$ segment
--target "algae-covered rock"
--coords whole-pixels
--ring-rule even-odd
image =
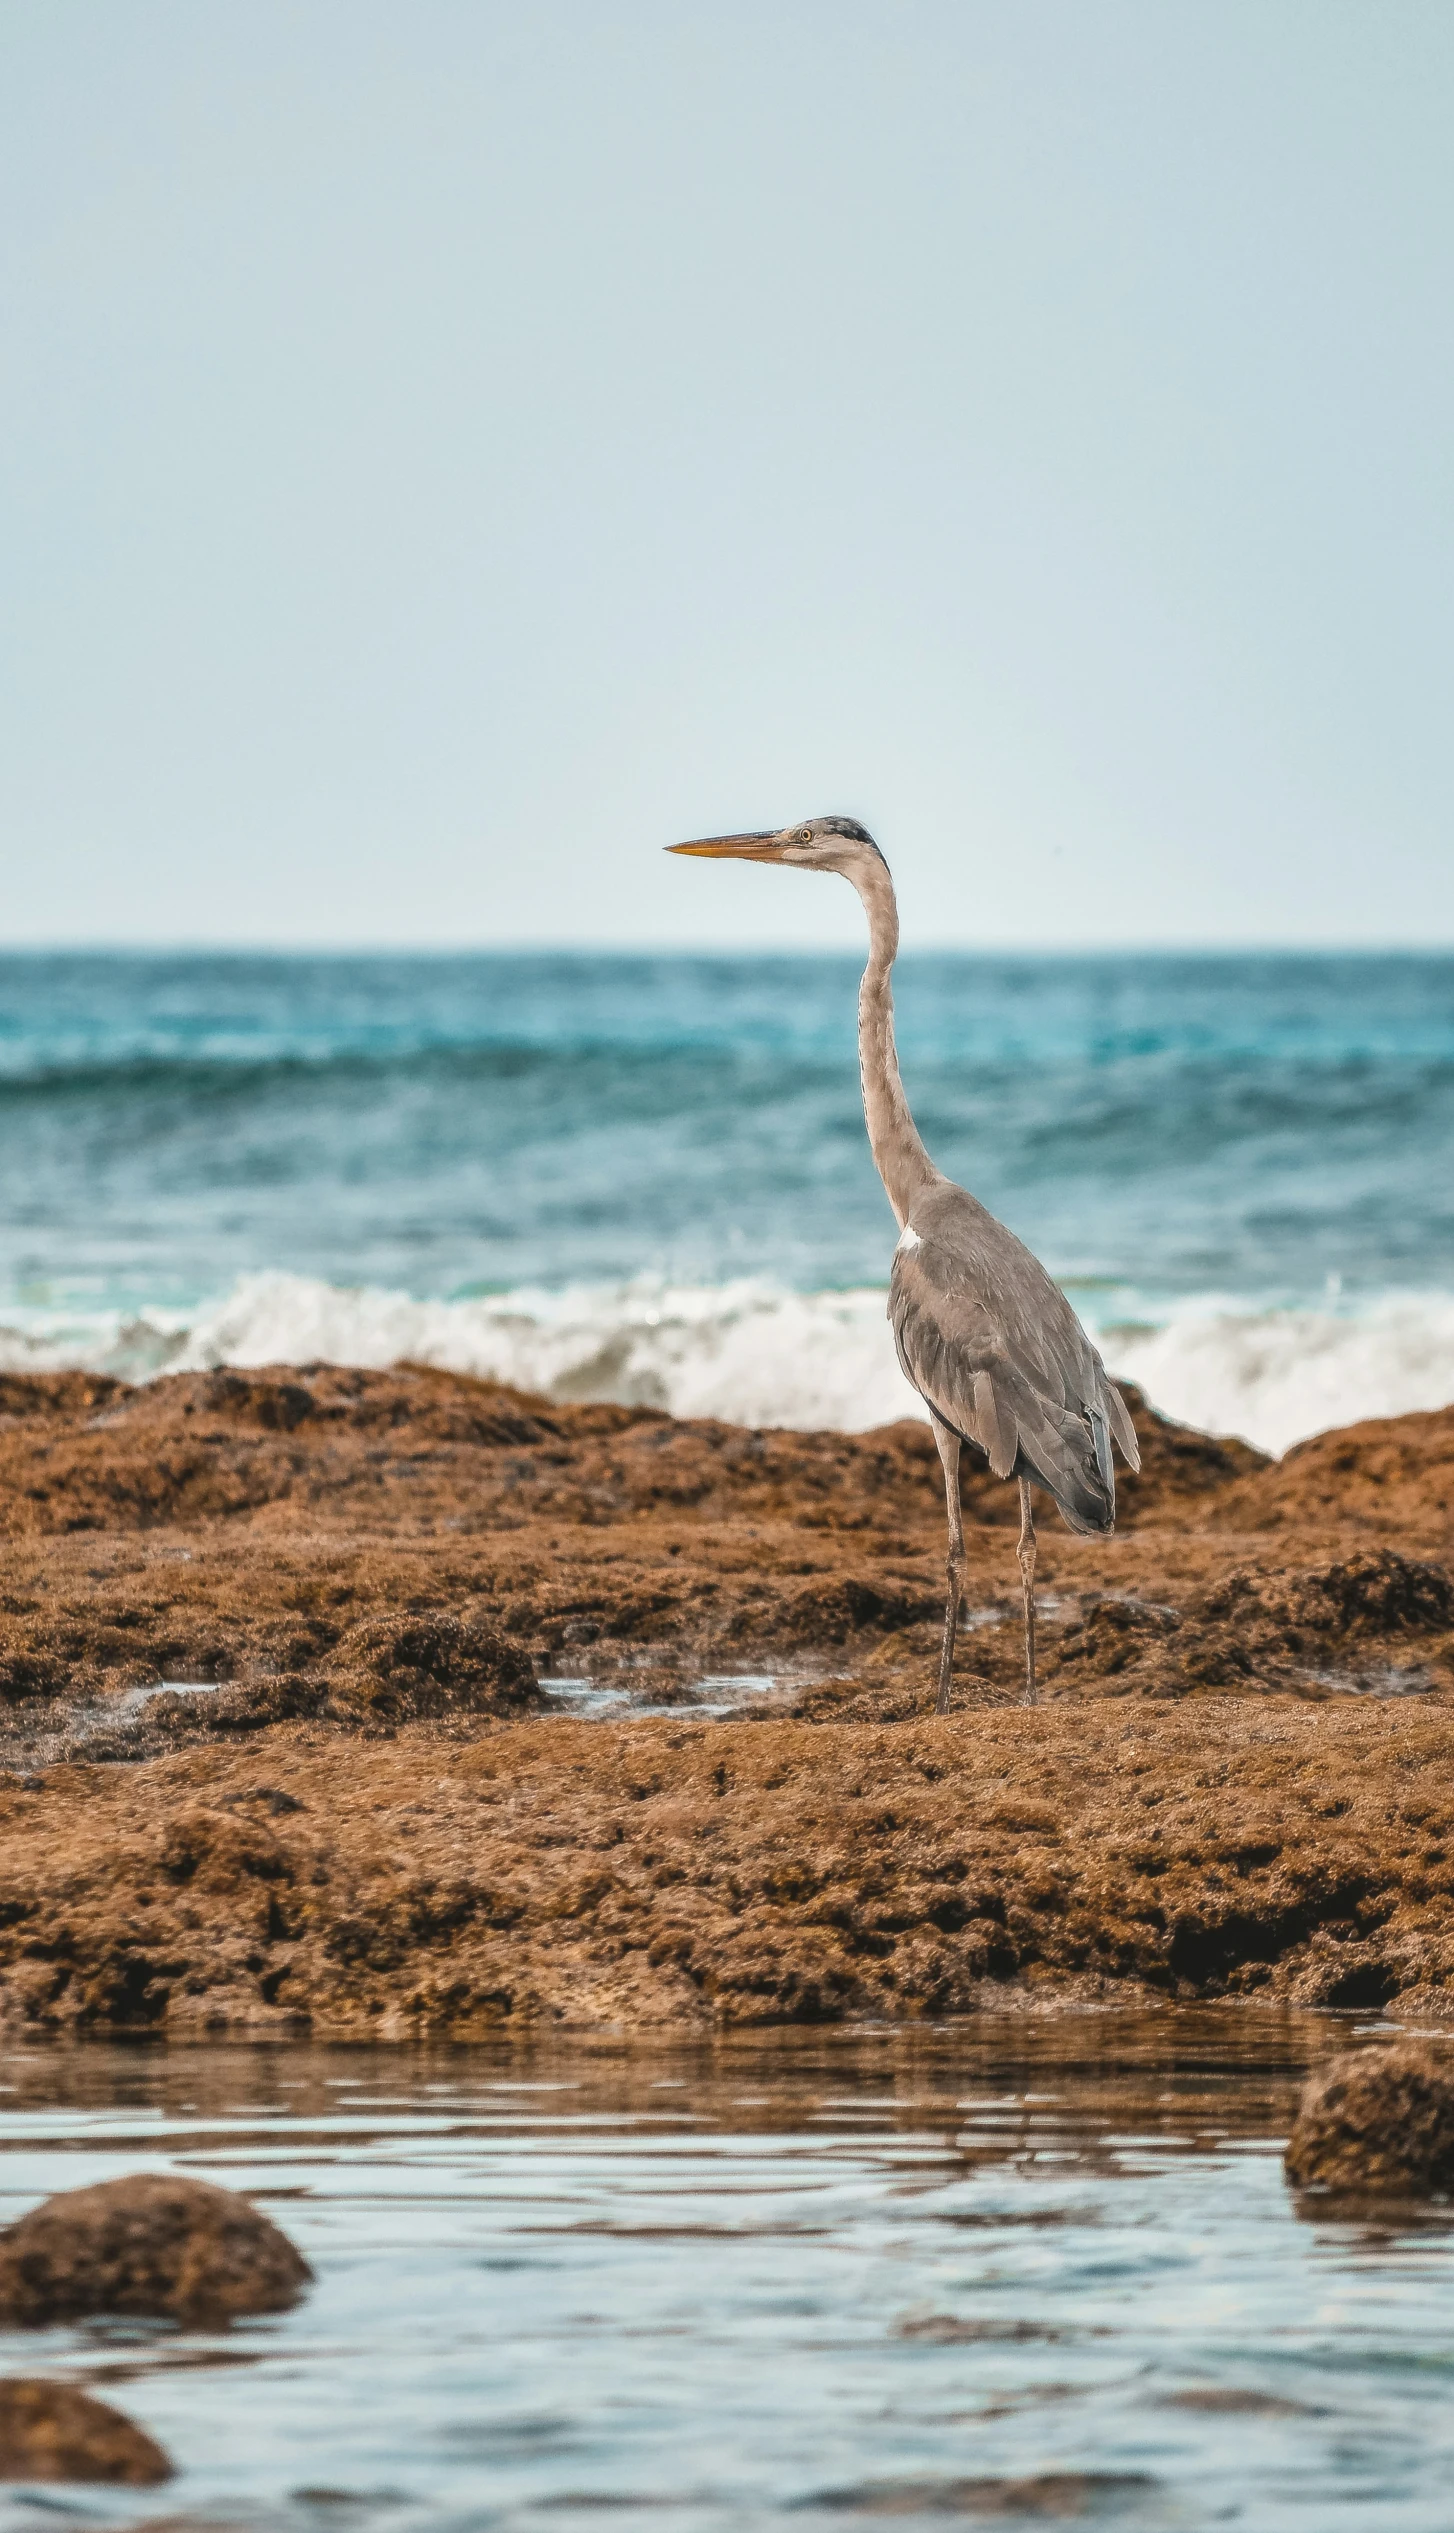
[[[1454,2189],[1454,2067],[1421,2044],[1405,2043],[1346,2053],[1312,2075],[1304,2092],[1283,2159],[1288,2179],[1296,2185],[1350,2194],[1384,2192],[1407,2195],[1442,2195]]]
[[[173,2477],[173,2467],[161,2446],[122,2413],[75,2386],[41,2379],[0,2379],[0,2479],[40,2482],[86,2482],[138,2487],[154,2486]]]
[[[341,1639],[330,1667],[333,1709],[355,1709],[375,1719],[394,1722],[455,1712],[525,1712],[542,1704],[533,1663],[523,1647],[488,1622],[437,1609],[403,1616],[370,1619],[348,1631]]]
[[[293,2304],[313,2275],[307,2263],[282,2231],[246,2198],[211,2184],[179,2176],[140,2174],[52,2196],[0,2235],[0,2321],[34,2327],[100,2313],[165,2316],[192,2321],[218,2321],[245,2314],[281,2310]]]

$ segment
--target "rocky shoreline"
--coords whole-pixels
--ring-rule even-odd
[[[1276,1996],[1440,2020],[1454,1963],[1454,1409],[1324,1435],[1275,1462],[1136,1411],[1144,1459],[1109,1543],[1042,1529],[1042,1706],[1021,1704],[1013,1489],[967,1481],[971,1605],[951,1717],[931,1714],[941,1600],[942,1512],[931,1436],[911,1421],[863,1435],[751,1432],[607,1405],[560,1406],[448,1374],[315,1369],[177,1376],[137,1389],[83,1374],[0,1377],[0,2015],[30,2033],[311,2030],[373,2037],[547,2023],[646,2026],[946,2016],[1013,1999]]]

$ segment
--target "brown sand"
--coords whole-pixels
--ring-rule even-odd
[[[374,2035],[541,2020],[657,2024],[950,2014],[1011,1995],[1273,1996],[1435,2013],[1454,1974],[1454,1411],[1369,1424],[1308,1443],[1278,1463],[1136,1413],[1146,1461],[1109,1543],[1042,1529],[1043,1704],[1021,1702],[1013,1490],[975,1476],[966,1487],[971,1572],[955,1714],[932,1716],[944,1543],[937,1457],[926,1429],[908,1422],[863,1436],[756,1433],[613,1407],[562,1408],[452,1375],[319,1370],[179,1376],[136,1391],[90,1375],[0,1379],[0,1894],[0,2009],[38,2029],[314,2029]],[[585,1672],[672,1712],[586,1722],[554,1712],[538,1678]],[[784,1686],[757,1714],[708,1718],[693,1691],[708,1675],[772,1669]],[[131,1698],[161,1677],[222,1682],[215,1699]]]

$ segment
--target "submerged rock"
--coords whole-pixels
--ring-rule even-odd
[[[53,2381],[21,2378],[0,2381],[0,2479],[47,2482],[91,2482],[136,2487],[152,2487],[173,2477],[173,2467],[162,2447],[125,2415],[75,2386]]]
[[[1057,2522],[1100,2518],[1122,2523],[1159,2495],[1159,2484],[1143,2473],[1103,2473],[1070,2470],[1039,2473],[1024,2478],[980,2477],[934,2480],[906,2478],[867,2483],[817,2494],[813,2506],[843,2514],[888,2517],[956,2516],[962,2518],[1026,2518]]]
[[[211,2184],[179,2176],[140,2174],[52,2196],[0,2235],[0,2320],[33,2327],[104,2312],[210,2321],[284,2309],[294,2303],[314,2273],[280,2228],[244,2197]]]
[[[1346,2053],[1312,2075],[1304,2092],[1283,2159],[1288,2179],[1296,2185],[1346,2193],[1445,2194],[1454,2188],[1454,2068],[1421,2044],[1407,2043]]]

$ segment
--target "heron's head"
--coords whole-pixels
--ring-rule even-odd
[[[868,862],[882,867],[882,856],[867,830],[852,818],[831,815],[803,820],[780,831],[747,832],[690,841],[665,848],[673,853],[711,858],[731,858],[774,863],[805,869],[833,871],[848,876]]]

